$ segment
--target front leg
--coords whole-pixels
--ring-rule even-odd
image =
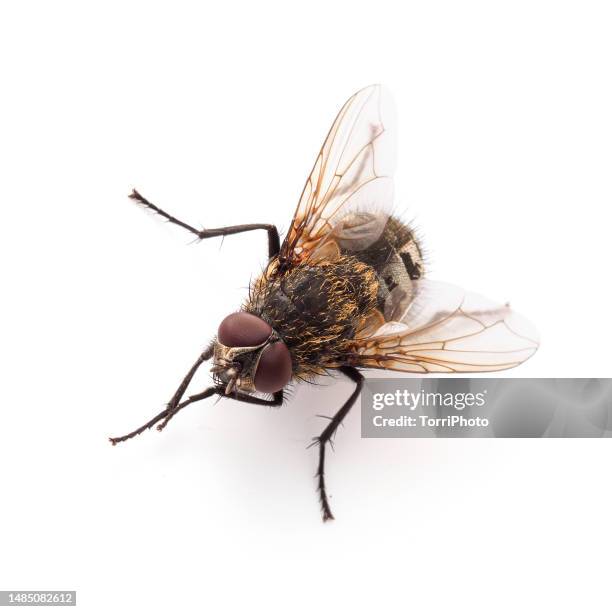
[[[280,243],[278,231],[276,226],[268,224],[247,224],[211,229],[198,230],[186,223],[179,220],[158,207],[142,196],[135,188],[129,196],[129,197],[165,218],[170,222],[184,228],[194,234],[200,239],[231,235],[261,229],[266,230],[268,237],[268,254],[269,260],[277,256],[280,250]]]
[[[172,417],[189,404],[208,398],[218,392],[217,388],[211,387],[200,393],[190,397],[177,405],[172,410],[169,406],[142,426],[127,434],[122,436],[108,438],[113,446],[120,442],[126,441],[142,433],[163,419],[164,426]],[[158,430],[164,429],[159,424]]]
[[[325,465],[325,456],[327,443],[331,443],[331,439],[357,399],[363,387],[364,377],[356,368],[348,366],[339,367],[339,370],[354,382],[356,386],[353,392],[320,435],[314,440],[314,444],[318,444],[319,448],[319,461],[317,473],[319,495],[323,520],[325,521],[334,519],[329,503],[326,490],[324,471]]]
[[[161,422],[157,427],[158,431],[162,431],[169,421],[182,409],[191,404],[210,397],[216,394],[222,397],[227,397],[245,403],[267,406],[280,406],[285,398],[282,390],[274,394],[272,399],[264,399],[245,394],[237,393],[230,396],[225,395],[225,391],[224,387],[210,387],[201,392],[191,396],[187,399],[179,403],[172,409],[168,407],[142,426],[126,435],[109,439],[113,446],[120,442],[130,439],[142,433],[157,423]]]

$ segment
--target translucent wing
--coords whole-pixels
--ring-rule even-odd
[[[381,235],[387,220],[393,197],[393,183],[392,176],[395,158],[395,145],[392,124],[391,102],[380,85],[372,85],[354,94],[341,109],[329,132],[304,188],[287,236],[281,248],[279,260],[287,265],[329,255],[335,245],[347,250],[361,250],[367,248]]]
[[[538,347],[537,334],[529,322],[511,310],[508,305],[498,305],[485,298],[465,291],[452,285],[424,280],[415,282],[415,296],[401,320],[385,323],[366,337],[355,340],[352,354],[356,365],[366,368],[378,368],[419,373],[445,373],[491,371],[507,369],[518,365],[533,355]]]

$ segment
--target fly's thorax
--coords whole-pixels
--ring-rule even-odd
[[[376,307],[378,284],[376,272],[372,267],[352,256],[341,256],[333,260],[313,264],[308,263],[295,266],[282,273],[278,273],[275,260],[271,261],[267,269],[251,286],[249,299],[244,310],[266,319],[280,335],[291,353],[295,376],[302,378],[308,378],[324,371],[326,367],[336,367],[346,349],[347,344],[354,336],[371,310]]]
[[[212,368],[217,383],[225,385],[225,394],[231,394],[234,389],[249,393],[257,391],[265,393],[274,393],[281,390],[289,381],[292,375],[292,360],[288,348],[271,326],[261,318],[246,312],[237,312],[225,318],[219,327],[218,336],[214,345],[214,364]]]

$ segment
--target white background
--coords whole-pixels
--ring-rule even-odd
[[[81,610],[477,610],[608,609],[612,450],[609,440],[360,440],[358,408],[348,418],[327,468],[336,522],[321,523],[313,480],[317,457],[305,445],[325,424],[315,413],[332,414],[350,391],[349,383],[331,380],[322,388],[300,388],[282,410],[261,409],[225,401],[200,403],[177,417],[163,434],[152,432],[114,449],[106,439],[137,426],[161,408],[224,316],[240,306],[247,283],[265,261],[265,236],[260,233],[191,245],[189,235],[141,211],[124,197],[134,187],[187,222],[213,227],[242,222],[273,222],[286,229],[304,181],[330,123],[345,98],[364,85],[381,81],[394,93],[399,117],[398,208],[416,220],[428,251],[430,277],[458,283],[512,304],[537,324],[543,340],[537,356],[510,376],[611,376],[609,260],[612,143],[611,14],[606,2],[312,2],[299,3],[166,3],[4,2],[0,11],[0,246],[2,261],[0,480],[0,589],[76,589]]]

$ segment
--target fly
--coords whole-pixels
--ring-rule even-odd
[[[199,230],[165,212],[134,190],[130,198],[202,239],[264,230],[268,239],[268,262],[262,274],[250,285],[249,294],[239,311],[230,314],[220,323],[217,335],[196,361],[163,411],[131,433],[110,439],[113,445],[131,438],[156,425],[159,431],[185,406],[216,395],[255,405],[281,406],[287,386],[337,371],[350,379],[356,387],[313,443],[318,447],[318,491],[323,521],[333,519],[325,482],[326,448],[360,394],[364,381],[362,370],[374,368],[424,374],[498,371],[519,365],[537,351],[537,336],[527,321],[510,309],[452,285],[424,279],[425,268],[421,246],[412,228],[391,213],[393,198],[394,134],[388,98],[378,84],[357,91],[343,106],[332,125],[304,187],[288,232],[281,244],[276,225],[250,224]],[[186,390],[200,365],[211,359],[214,385],[185,399]]]

